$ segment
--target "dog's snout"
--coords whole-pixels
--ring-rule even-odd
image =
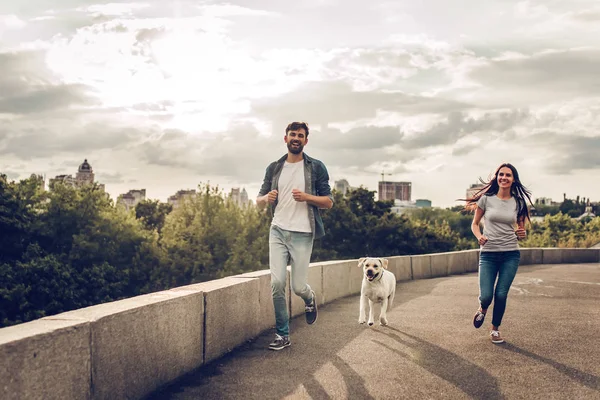
[[[374,273],[375,272],[371,269],[368,269],[366,272],[368,276],[372,276]]]

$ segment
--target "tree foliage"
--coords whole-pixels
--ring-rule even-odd
[[[561,213],[554,215],[548,215],[540,222],[533,222],[526,239],[520,244],[524,247],[590,247],[600,243],[600,217],[589,219],[578,220]]]
[[[466,224],[470,225],[471,218],[452,211],[441,212],[431,209],[421,211],[411,216],[395,214],[392,210],[392,201],[375,201],[375,192],[361,187],[351,191],[345,196],[334,192],[334,207],[322,213],[327,234],[316,246],[312,257],[316,260],[327,260],[379,255],[384,256],[441,252],[471,248],[475,246],[475,241],[469,237],[465,239],[457,229],[453,229],[452,225],[459,228]]]

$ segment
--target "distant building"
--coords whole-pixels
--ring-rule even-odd
[[[467,199],[472,197],[479,191],[485,187],[486,185],[482,183],[474,183],[476,184],[471,184],[469,188],[466,191],[466,197]]]
[[[411,182],[399,182],[383,181],[379,181],[378,185],[379,201],[392,200],[397,200],[411,202],[411,192],[412,186]]]
[[[418,208],[430,208],[432,207],[432,203],[431,200],[425,199],[417,199],[415,202],[415,206]]]
[[[346,195],[348,191],[352,189],[349,183],[346,179],[342,179],[334,182],[334,189],[338,192],[345,196]]]
[[[249,201],[248,194],[245,188],[239,189],[241,188],[232,188],[230,194],[229,193],[229,198],[239,206],[243,206],[247,205]]]
[[[597,216],[593,213],[592,208],[592,206],[588,198],[588,201],[586,205],[584,213],[578,217],[577,216],[577,220],[580,220],[586,218],[594,218]]]
[[[391,212],[398,214],[403,214],[408,211],[417,209],[417,207],[416,202],[402,200],[395,199],[394,204],[391,208]]]
[[[49,189],[53,190],[55,184],[60,183],[76,188],[81,188],[85,186],[94,184],[94,180],[95,176],[92,166],[88,162],[86,158],[83,163],[79,167],[75,177],[71,175],[57,175],[56,177],[49,180]],[[99,189],[103,191],[105,190],[105,185],[97,183]]]
[[[535,200],[535,204],[537,204],[549,206],[553,205],[552,199],[550,198],[542,197],[540,198],[536,198]]]
[[[127,210],[134,208],[137,204],[146,199],[146,189],[139,190],[131,190],[124,194],[119,195],[117,199],[117,204],[123,205]]]
[[[175,209],[186,199],[190,199],[196,197],[196,190],[191,189],[193,190],[179,190],[176,194],[169,197],[167,201],[167,202],[173,206],[173,209]]]

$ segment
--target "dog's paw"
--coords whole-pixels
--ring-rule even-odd
[[[380,325],[385,326],[389,325],[388,324],[388,323],[387,319],[383,318],[380,321]]]
[[[366,320],[362,319],[364,320],[360,320],[359,318],[358,323],[361,324],[365,324]]]
[[[371,326],[375,323],[373,321],[369,321],[368,324],[370,326]]]

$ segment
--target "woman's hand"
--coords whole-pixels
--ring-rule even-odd
[[[485,244],[488,240],[488,238],[486,236],[482,235],[478,240],[478,242],[481,246],[485,245]]]
[[[519,227],[519,228],[515,230],[515,232],[517,236],[518,240],[520,240],[525,239],[527,235],[526,231],[523,227]]]

